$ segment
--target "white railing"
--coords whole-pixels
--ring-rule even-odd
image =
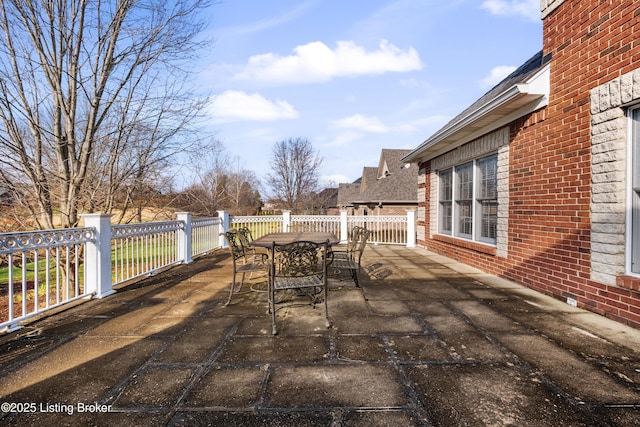
[[[192,248],[191,253],[192,257],[206,254],[219,247],[219,234],[221,231],[221,226],[222,222],[220,218],[216,217],[212,217],[210,218],[203,218],[193,219],[191,223],[192,230],[191,234]]]
[[[250,229],[255,239],[269,233],[294,230],[299,231],[314,231],[330,232],[336,234],[342,242],[346,242],[350,230],[356,226],[361,226],[371,231],[369,242],[377,244],[405,245],[411,247],[415,246],[416,239],[415,232],[415,211],[411,210],[405,215],[355,216],[348,216],[346,211],[341,211],[340,216],[312,215],[292,215],[286,211],[282,215],[274,216],[229,216],[227,212],[223,211],[218,212],[220,218],[223,218],[224,229],[246,227]]]
[[[231,228],[248,227],[256,238],[272,232],[296,230],[333,232],[345,243],[349,232],[356,224],[372,231],[370,242],[376,244],[402,244],[415,247],[415,211],[409,211],[406,216],[348,216],[345,210],[338,216],[291,215],[288,211],[281,215],[261,216],[230,216],[226,211],[220,211],[217,218],[192,219],[190,212],[177,213],[178,220],[127,225],[110,225],[110,215],[98,214],[83,215],[85,227],[81,228],[0,234],[0,331],[10,331],[20,327],[20,323],[40,313],[84,297],[102,298],[115,292],[113,287],[157,272],[172,265],[192,262],[192,258],[224,246],[224,238],[219,234]]]
[[[340,216],[322,216],[300,215],[291,215],[291,228],[297,231],[322,232],[327,232],[332,233],[338,236],[340,235]]]
[[[348,216],[348,228],[349,230],[356,226],[364,227],[371,232],[368,242],[376,244],[407,245],[407,238],[409,234],[408,229],[408,221],[406,215],[390,215],[386,216]]]
[[[251,232],[253,237],[256,238],[271,233],[284,231],[283,225],[284,221],[283,215],[266,215],[264,216],[229,216],[229,222],[230,228],[239,228],[243,227],[248,228]]]
[[[110,215],[83,215],[86,227],[81,228],[0,234],[0,331],[10,331],[20,328],[20,323],[38,314],[78,299],[91,296],[101,298],[114,292],[114,286],[151,274],[172,265],[191,262],[193,256],[201,255],[219,247],[219,234],[222,230],[222,220],[218,218],[204,218],[192,220],[190,213],[179,213],[177,221],[171,221],[123,225],[110,225]]]
[[[85,260],[86,245],[95,241],[95,231],[90,228],[78,228],[74,229],[66,229],[13,233],[0,235],[0,330],[13,324],[18,320],[24,320],[46,311],[86,296],[90,293],[91,289],[87,286]]]
[[[113,285],[115,285],[149,274],[178,262],[178,231],[184,230],[184,223],[180,221],[159,222],[124,225],[114,225],[111,229],[111,238]]]

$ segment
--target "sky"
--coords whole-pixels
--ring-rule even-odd
[[[245,169],[253,171],[262,180],[269,173],[273,147],[279,141],[299,137],[308,139],[322,159],[320,176],[324,185],[352,182],[361,176],[363,167],[377,167],[382,149],[414,149],[543,47],[539,0],[218,0],[208,10],[206,36],[214,39],[197,66],[196,84],[213,96],[207,111],[206,126],[224,146],[225,151]]]

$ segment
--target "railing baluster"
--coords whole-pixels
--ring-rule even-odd
[[[9,308],[8,313],[9,319],[7,320],[12,321],[14,318],[14,289],[13,266],[13,254],[9,253],[8,258],[8,300]]]
[[[34,250],[34,281],[33,279],[34,285],[34,311],[39,311],[39,280],[38,282],[39,274],[39,265],[38,254],[37,250]]]
[[[47,249],[45,253],[45,257],[46,267],[45,272],[46,292],[46,308],[50,308],[51,292],[51,283],[50,250]]]

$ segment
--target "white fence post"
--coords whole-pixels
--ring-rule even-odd
[[[218,216],[221,220],[221,229],[220,233],[225,233],[229,231],[230,227],[230,216],[228,211],[218,211]],[[226,248],[227,246],[224,236],[220,235],[219,238],[219,248]]]
[[[416,248],[416,210],[407,210],[407,248]]]
[[[178,212],[176,213],[178,221],[182,221],[184,223],[184,227],[178,231],[177,247],[178,253],[178,259],[183,261],[181,263],[188,264],[193,261],[192,256],[192,214],[189,212]]]
[[[291,211],[286,210],[284,211],[283,212],[283,220],[282,231],[284,232],[288,232],[290,231],[291,221]]]
[[[112,270],[111,247],[111,226],[110,219],[112,215],[108,214],[82,214],[85,226],[96,229],[95,242],[88,242],[86,248],[85,266],[86,278],[86,289],[87,293],[94,293],[97,298],[103,298],[116,292],[112,288]]]
[[[348,240],[348,222],[347,215],[348,211],[345,209],[341,209],[343,210],[340,210],[340,242],[345,244]]]

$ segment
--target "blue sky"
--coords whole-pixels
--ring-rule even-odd
[[[509,73],[542,48],[542,33],[539,0],[222,0],[211,6],[207,34],[215,40],[199,67],[197,82],[201,89],[215,95],[208,111],[208,127],[223,144],[227,153],[240,159],[240,164],[262,178],[268,173],[273,144],[284,139],[300,137],[308,138],[323,159],[321,177],[327,182],[351,182],[359,177],[364,166],[377,166],[381,148],[415,148]]]

